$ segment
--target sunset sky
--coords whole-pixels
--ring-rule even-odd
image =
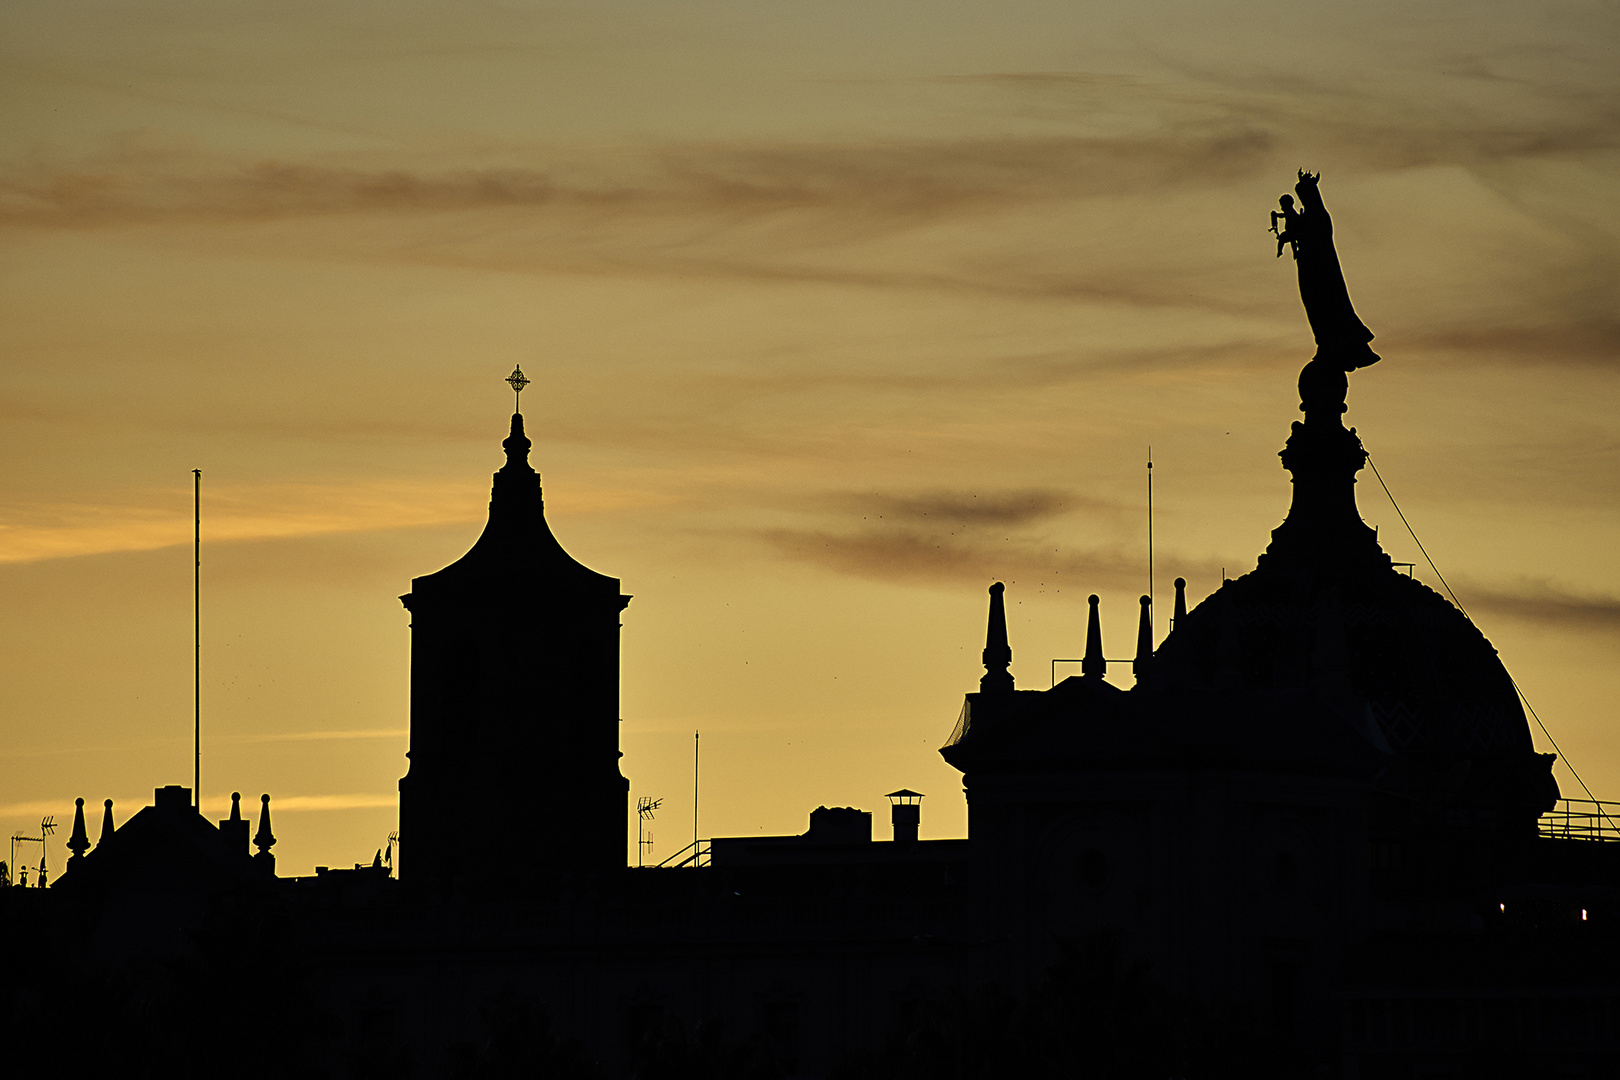
[[[479,533],[513,398],[502,378],[519,362],[534,381],[522,402],[555,533],[577,559],[624,582],[623,766],[635,796],[662,797],[654,859],[690,840],[692,731],[702,729],[702,835],[800,832],[818,804],[882,809],[887,790],[923,791],[923,837],[962,835],[967,825],[959,778],[936,754],[980,673],[987,585],[1005,580],[1018,685],[1049,686],[1052,658],[1080,655],[1087,593],[1101,594],[1108,655],[1128,658],[1148,577],[1144,465],[1153,446],[1156,595],[1184,575],[1194,602],[1252,566],[1290,502],[1277,454],[1298,412],[1294,378],[1313,348],[1288,259],[1276,260],[1267,215],[1300,167],[1319,170],[1351,291],[1384,362],[1352,376],[1348,415],[1428,551],[1597,797],[1620,797],[1620,8],[1611,3],[832,2],[348,3],[10,0],[0,26],[0,828],[27,834],[85,797],[93,839],[108,796],[122,822],[166,783],[192,783],[191,469],[204,470],[204,813],[271,793],[282,874],[369,860],[393,828],[408,736],[409,580],[459,558]],[[550,828],[508,790],[467,811],[467,828],[506,831],[519,858]],[[1369,470],[1358,502],[1392,557],[1434,577]]]

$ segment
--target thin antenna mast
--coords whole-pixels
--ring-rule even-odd
[[[1148,546],[1149,580],[1149,610],[1150,628],[1152,619],[1154,586],[1153,525],[1152,477],[1151,444],[1148,448],[1147,475]]]
[[[35,887],[44,889],[48,883],[48,840],[56,828],[53,815],[42,819],[40,827],[41,836],[37,837],[15,834],[11,836],[11,860],[7,870],[18,875],[18,884],[26,888],[28,867],[24,866],[19,869],[16,858],[16,847],[19,842],[37,842],[42,844],[42,858],[39,868],[39,879]]]
[[[201,755],[200,746],[200,487],[201,469],[194,469],[194,702],[194,803],[197,813],[201,815],[200,759]]]
[[[646,850],[654,843],[651,831],[645,827],[654,819],[656,810],[661,806],[661,799],[643,796],[637,799],[638,829],[638,867],[645,867],[644,857]]]
[[[693,861],[694,867],[698,865],[697,861],[699,830],[698,822],[699,804],[699,746],[700,732],[694,731],[694,792],[693,815]]]

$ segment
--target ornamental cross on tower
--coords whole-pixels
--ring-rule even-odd
[[[513,410],[517,413],[521,413],[521,394],[523,390],[531,381],[521,371],[520,364],[514,368],[513,373],[505,379],[513,388],[515,395],[515,405]]]

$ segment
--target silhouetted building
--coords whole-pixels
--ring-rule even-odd
[[[619,581],[586,568],[563,549],[547,525],[539,477],[530,465],[521,414],[513,414],[504,467],[495,473],[487,526],[463,558],[435,573],[413,579],[411,592],[401,598],[412,618],[410,768],[400,783],[400,831],[409,849],[401,877],[408,887],[438,894],[531,888],[574,876],[606,873],[623,868],[628,820],[628,781],[619,773],[619,615],[632,598],[621,594]],[[527,820],[545,824],[545,842],[524,841],[529,857],[513,858],[513,839],[503,830],[477,826],[507,815],[520,806]]]
[[[1352,484],[1366,457],[1355,435],[1326,413],[1297,424],[1281,457],[1294,478],[1294,504],[1256,568],[1181,615],[1157,651],[1139,654],[1130,691],[1105,683],[1096,596],[1092,597],[1084,674],[1042,691],[1017,691],[1006,676],[1006,631],[999,587],[992,589],[984,690],[969,695],[944,756],[965,773],[980,900],[991,923],[1012,931],[1010,947],[994,964],[1008,978],[1052,960],[1060,939],[1105,926],[1122,928],[1126,945],[1176,991],[1262,1003],[1273,1021],[1318,1043],[1332,1039],[1340,1019],[1327,1005],[1344,981],[1347,946],[1389,933],[1468,937],[1498,910],[1498,892],[1560,794],[1549,773],[1554,756],[1536,754],[1514,686],[1489,643],[1452,604],[1393,566],[1356,512]]]
[[[889,792],[892,840],[875,840],[869,810],[819,806],[802,836],[716,838],[696,845],[681,869],[624,867],[628,795],[617,752],[620,584],[572,560],[549,531],[520,416],[514,416],[483,534],[463,559],[413,582],[411,764],[401,786],[402,881],[381,858],[300,878],[275,877],[267,795],[251,845],[238,799],[217,829],[197,816],[186,788],[159,788],[153,804],[115,829],[110,801],[93,850],[78,805],[69,870],[51,890],[0,889],[13,971],[46,971],[40,983],[0,983],[7,1028],[60,1040],[71,1072],[172,1060],[176,1039],[230,1075],[734,1077],[1269,1076],[1620,1076],[1620,843],[1604,808],[1560,802],[1549,755],[1535,754],[1513,683],[1488,642],[1454,606],[1392,565],[1356,512],[1353,486],[1366,454],[1341,419],[1344,375],[1319,357],[1301,381],[1306,411],[1281,456],[1294,481],[1293,505],[1256,568],[1190,608],[1178,578],[1172,632],[1156,647],[1144,597],[1129,690],[1107,683],[1098,597],[1091,597],[1082,674],[1040,691],[1015,687],[1002,583],[991,585],[982,677],[941,754],[964,774],[971,838],[919,840],[920,793]],[[107,1000],[92,1044],[51,1003],[74,993]],[[543,845],[477,825],[517,809],[547,830]],[[1371,354],[1352,325],[1344,349],[1358,364]],[[251,1019],[220,994],[255,994]]]

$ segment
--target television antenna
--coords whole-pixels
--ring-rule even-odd
[[[11,867],[17,867],[16,856],[17,843],[28,843],[37,842],[42,845],[42,857],[39,869],[38,889],[46,887],[48,882],[48,846],[45,840],[52,835],[57,827],[54,821],[54,814],[42,818],[39,837],[14,834],[11,838]],[[19,874],[19,885],[26,888],[27,868],[21,866]]]
[[[389,877],[394,876],[393,852],[398,846],[399,840],[399,831],[393,831],[388,834],[388,838],[384,853],[384,864],[388,869]]]
[[[646,827],[653,819],[656,811],[661,805],[662,800],[648,797],[640,797],[637,801],[638,827],[638,868],[644,866],[644,858],[646,851],[654,842],[652,832]]]

